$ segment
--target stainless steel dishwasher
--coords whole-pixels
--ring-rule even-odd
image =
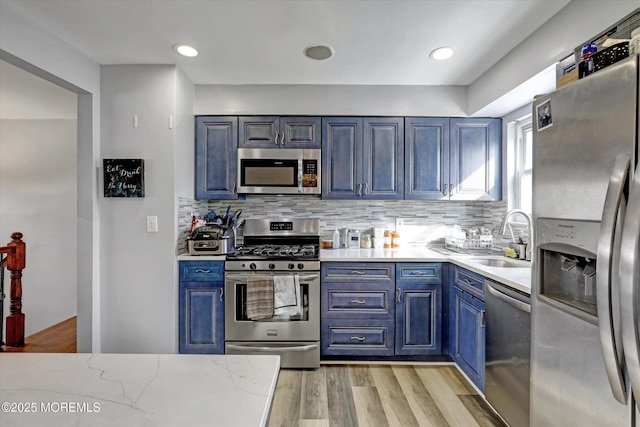
[[[486,354],[485,375],[485,396],[487,400],[506,422],[513,427],[529,426],[530,345],[530,315],[531,311],[530,296],[507,286],[487,279],[485,283]]]

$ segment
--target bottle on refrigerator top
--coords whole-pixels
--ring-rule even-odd
[[[340,234],[336,227],[336,229],[333,234],[333,239],[332,246],[337,249],[340,248]]]

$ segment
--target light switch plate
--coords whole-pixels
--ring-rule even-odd
[[[158,220],[157,216],[147,216],[146,220],[146,224],[147,232],[158,232]]]

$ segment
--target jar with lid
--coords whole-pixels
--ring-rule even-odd
[[[361,248],[367,249],[372,248],[372,244],[371,235],[367,233],[366,233],[361,236]]]
[[[350,248],[360,248],[360,231],[357,229],[350,229],[348,232],[348,236],[347,247]]]
[[[400,247],[400,235],[399,231],[393,231],[391,234],[391,246],[392,248],[396,248]]]
[[[390,230],[386,230],[384,231],[383,244],[383,248],[388,249],[386,248],[391,248],[391,232]]]

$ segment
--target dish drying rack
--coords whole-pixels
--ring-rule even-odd
[[[480,233],[476,230],[463,231],[459,226],[454,226],[454,228],[447,231],[445,238],[445,248],[456,252],[465,253],[487,253],[492,251],[494,247],[494,238],[490,231],[482,226],[482,232]]]

